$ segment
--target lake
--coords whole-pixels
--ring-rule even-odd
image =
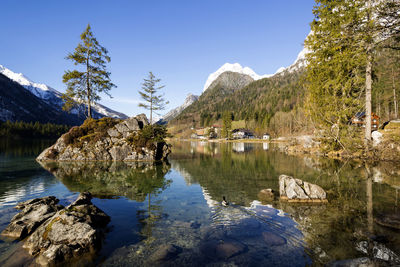
[[[89,191],[94,195],[93,203],[108,214],[111,219],[102,249],[93,261],[93,265],[110,266],[140,265],[145,266],[268,266],[294,266],[321,265],[340,260],[368,257],[382,263],[400,264],[400,230],[384,226],[378,223],[383,216],[399,214],[400,167],[392,163],[366,164],[355,161],[345,162],[308,156],[290,156],[280,151],[279,146],[266,143],[219,143],[175,141],[168,163],[155,165],[147,163],[50,163],[41,165],[34,159],[52,141],[40,141],[30,142],[1,140],[0,145],[0,232],[17,212],[13,207],[19,202],[34,198],[53,195],[60,199],[61,204],[66,205],[74,201],[80,192]],[[259,191],[268,188],[278,191],[278,177],[282,174],[289,175],[320,186],[325,189],[329,202],[322,204],[293,204],[263,197]],[[30,265],[33,261],[21,247],[21,241],[0,240],[0,266]],[[154,263],[160,252],[160,248],[174,244],[177,253]],[[220,205],[224,195],[230,204],[226,206]],[[75,266],[84,264],[78,261]]]

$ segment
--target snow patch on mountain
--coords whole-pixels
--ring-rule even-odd
[[[44,84],[36,83],[32,81],[21,73],[16,73],[12,71],[1,65],[0,66],[0,73],[1,73],[10,79],[18,83],[28,90],[36,96],[42,99],[46,100],[53,97],[55,95],[59,97],[61,96],[61,93],[54,89]]]
[[[40,83],[36,83],[32,81],[27,77],[21,73],[16,73],[7,68],[0,64],[0,72],[7,77],[17,83],[21,85],[26,89],[39,98],[42,99],[49,104],[55,105],[62,109],[64,101],[61,99],[62,93],[45,84]],[[100,115],[102,115],[98,117],[104,116],[125,119],[129,117],[124,114],[114,111],[109,108],[97,103],[92,104],[92,109]],[[85,105],[83,104],[69,111],[73,114],[77,114],[84,113]],[[97,118],[96,114],[92,114]]]
[[[232,63],[225,63],[224,65],[220,67],[217,71],[209,75],[203,89],[203,92],[208,89],[208,88],[212,83],[214,81],[223,73],[226,72],[234,72],[247,75],[251,77],[252,79],[257,80],[264,78],[270,77],[272,76],[271,74],[259,75],[252,70],[251,68],[247,67],[243,67],[238,63],[230,64]]]
[[[176,117],[185,109],[192,104],[197,101],[199,97],[190,93],[191,94],[188,94],[184,102],[181,106],[179,106],[174,109],[173,109],[163,116],[162,119],[165,121],[169,121]]]
[[[287,67],[280,67],[274,75],[279,74],[283,74],[281,73],[287,72],[291,73],[300,69],[301,68],[305,67],[307,65],[306,56],[307,54],[311,52],[307,47],[303,46],[303,48],[298,55],[294,63]],[[306,37],[307,40],[307,37],[313,34],[312,30]]]
[[[291,73],[299,70],[307,65],[306,56],[309,52],[310,51],[306,48],[303,48],[299,54],[294,62],[294,63],[287,67],[283,67],[279,69],[278,70],[274,75],[277,74],[282,74],[286,72]]]
[[[226,63],[215,72],[210,74],[204,86],[203,92],[207,90],[214,80],[215,81],[222,73],[230,71],[231,72],[235,72],[248,75],[255,80],[263,79],[264,78],[268,78],[278,74],[282,74],[285,72],[294,72],[307,65],[306,59],[306,55],[310,52],[305,46],[298,55],[294,63],[287,67],[281,67],[273,74],[257,75],[252,69],[248,67],[242,67],[239,63],[229,64],[231,63]],[[314,33],[310,32],[307,37]]]

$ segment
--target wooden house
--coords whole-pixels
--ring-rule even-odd
[[[353,116],[351,120],[351,124],[361,127],[365,127],[365,123],[366,113],[364,112],[358,112]],[[377,130],[378,130],[379,125],[379,121],[380,117],[374,113],[372,113],[371,119],[371,123],[372,131]]]

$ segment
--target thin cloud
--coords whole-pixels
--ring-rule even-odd
[[[142,101],[140,101],[136,99],[130,98],[122,98],[114,97],[111,99],[104,99],[104,101],[115,103],[120,103],[133,104],[137,104],[141,102]]]

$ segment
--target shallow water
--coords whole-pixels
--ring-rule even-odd
[[[114,266],[138,265],[149,266],[265,266],[269,265],[290,266],[320,265],[339,260],[366,257],[385,261],[389,264],[397,264],[400,260],[400,231],[378,225],[374,220],[385,214],[399,213],[400,170],[392,164],[365,165],[357,162],[341,162],[333,160],[288,156],[269,144],[254,144],[244,143],[222,144],[202,142],[175,142],[168,164],[156,165],[141,163],[87,163],[38,164],[33,158],[52,142],[0,142],[0,231],[4,229],[10,220],[17,212],[13,207],[18,202],[37,197],[55,195],[64,205],[74,201],[79,192],[90,191],[95,197],[92,202],[110,216],[111,220],[104,244],[93,265]],[[278,178],[280,174],[287,174],[321,186],[327,191],[329,203],[308,205],[283,203],[276,199],[263,199],[259,193],[261,189],[270,188],[278,191]],[[7,241],[0,241],[0,265],[28,264],[32,261],[25,255],[18,242]],[[177,246],[177,252],[160,260],[159,256],[162,246],[170,244]],[[221,205],[223,195],[231,204],[226,207]]]

